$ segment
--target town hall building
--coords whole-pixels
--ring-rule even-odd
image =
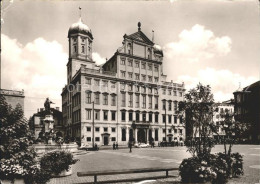
[[[119,145],[127,145],[129,141],[136,142],[144,142],[148,143],[152,141],[156,144],[162,141],[184,141],[185,137],[185,130],[182,118],[177,115],[178,102],[183,100],[185,91],[184,82],[180,84],[166,81],[167,76],[163,72],[163,51],[161,47],[149,39],[141,30],[141,23],[138,23],[138,31],[132,34],[125,34],[123,37],[123,45],[119,47],[111,58],[107,60],[105,64],[98,67],[92,59],[92,53],[93,35],[90,28],[80,18],[78,22],[71,25],[68,32],[69,52],[69,56],[67,66],[67,84],[62,91],[62,108],[63,120],[66,130],[66,135],[79,138],[82,144],[110,145],[117,141]]]

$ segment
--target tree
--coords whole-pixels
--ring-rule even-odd
[[[187,135],[185,143],[188,148],[188,150],[193,156],[197,156],[201,157],[210,154],[211,149],[214,145],[213,138],[210,137],[212,132],[212,127],[214,127],[213,118],[214,109],[213,107],[214,103],[213,94],[211,93],[211,89],[210,85],[204,86],[200,82],[196,87],[188,91],[185,95],[185,100],[179,103],[179,115],[183,117],[185,124],[186,129],[189,129],[190,131],[189,135]]]
[[[20,105],[17,105],[15,109],[8,105],[3,95],[0,95],[0,143],[1,141],[0,150],[0,160],[1,158],[0,177],[2,179],[8,179],[13,181],[17,178],[24,178],[25,180],[30,178],[30,183],[35,182],[31,179],[37,172],[38,176],[42,176],[40,170],[39,166],[36,161],[36,153],[34,149],[30,146],[33,142],[33,137],[29,129],[29,125],[23,115],[23,111]],[[44,180],[48,180],[47,175],[43,175],[46,176]]]

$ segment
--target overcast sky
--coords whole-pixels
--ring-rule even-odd
[[[15,1],[8,6],[10,0],[6,0],[3,4],[4,12],[2,30],[2,88],[9,89],[25,90],[25,114],[27,118],[37,111],[37,107],[42,109],[45,98],[49,97],[57,106],[61,106],[61,92],[66,82],[66,65],[68,58],[68,41],[67,37],[69,26],[78,21],[79,15],[78,7],[82,7],[82,19],[91,29],[94,37],[93,50],[93,57],[98,64],[104,62],[106,58],[110,58],[122,43],[124,34],[130,34],[137,31],[137,24],[140,20],[142,31],[151,39],[153,29],[155,33],[155,42],[163,47],[164,53],[164,74],[168,75],[167,80],[177,82],[185,82],[187,90],[199,82],[211,85],[216,101],[228,100],[233,97],[233,92],[238,89],[240,81],[243,88],[259,79],[260,63],[260,37],[259,4],[258,0],[191,0],[155,1],[99,1],[95,2],[87,1]]]

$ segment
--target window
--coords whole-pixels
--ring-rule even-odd
[[[174,110],[176,114],[177,108],[177,101],[174,101]]]
[[[168,110],[171,111],[172,109],[172,102],[170,100],[168,103]]]
[[[87,127],[87,132],[91,132],[91,127]]]
[[[151,59],[151,50],[152,49],[148,48],[147,57],[149,59]]]
[[[144,94],[142,97],[142,108],[146,108],[146,96]]]
[[[166,101],[165,100],[161,102],[163,103],[162,109],[165,110],[166,108]]]
[[[152,76],[148,76],[148,81],[151,82],[152,82]]]
[[[136,106],[134,107],[138,108],[139,106],[139,95],[136,95],[136,101],[135,99],[136,103]]]
[[[154,66],[154,71],[157,72],[158,72],[158,66]]]
[[[177,91],[173,91],[173,95],[176,96],[177,96]]]
[[[133,79],[131,78],[133,78],[133,74],[132,73],[128,73],[129,78]]]
[[[87,142],[91,142],[91,137],[87,137]]]
[[[155,141],[158,141],[158,129],[155,129]]]
[[[133,89],[132,85],[128,85],[128,90],[131,91],[132,91],[132,87]]]
[[[157,96],[153,98],[155,98],[155,109],[158,109],[158,97]]]
[[[108,111],[103,111],[103,118],[104,120],[108,120]]]
[[[74,53],[78,52],[77,51],[77,47],[78,46],[74,45]]]
[[[89,78],[85,78],[85,83],[90,85],[91,83],[91,79]]]
[[[123,71],[121,71],[121,77],[124,77],[125,79],[125,72]]]
[[[139,86],[134,87],[136,88],[136,92],[139,92]]]
[[[142,113],[142,119],[144,123],[146,120],[146,113]]]
[[[163,95],[166,95],[166,89],[163,89],[163,93],[162,91]]]
[[[147,108],[152,109],[152,96],[147,97],[149,98],[149,107]]]
[[[130,54],[131,54],[131,44],[129,42],[127,45],[127,53]]]
[[[99,111],[95,111],[95,120],[99,120],[100,118],[100,111],[98,110]]]
[[[109,130],[107,129],[109,128],[105,127],[103,128],[104,132],[107,132]]]
[[[158,118],[159,120],[158,115],[158,114],[155,114],[155,122],[158,123]]]
[[[177,129],[174,129],[174,133],[176,134],[177,133]]]
[[[113,137],[112,136],[111,141],[115,142],[113,141],[116,141],[116,139],[117,138]]]
[[[109,95],[105,94],[103,96],[103,105],[108,105],[108,96]]]
[[[140,120],[140,113],[138,112],[136,112],[136,121],[139,122]]]
[[[103,81],[103,87],[108,87],[108,81]]]
[[[177,116],[174,116],[174,124],[177,124]]]
[[[121,132],[122,132],[122,141],[126,141],[126,129],[123,128]]]
[[[116,132],[116,128],[112,127],[111,130],[112,132]]]
[[[152,88],[148,88],[148,91],[151,95],[152,93]]]
[[[122,60],[122,58],[120,64],[123,65],[125,65],[125,60]]]
[[[121,120],[124,121],[126,120],[125,115],[125,111],[122,111],[121,114]]]
[[[162,114],[163,122],[164,123],[166,123],[166,118],[165,113],[163,116]]]
[[[145,93],[146,92],[146,88],[144,87],[142,87],[142,93]]]
[[[89,110],[86,110],[86,119],[89,120],[91,119],[91,110],[87,109]]]
[[[152,115],[154,114],[150,113],[149,114],[149,122],[152,122]]]
[[[129,112],[129,121],[132,121],[133,119],[133,113],[131,112]]]
[[[145,81],[146,80],[146,76],[144,75],[142,75],[142,81]]]
[[[124,107],[125,107],[126,103],[125,105],[126,97],[125,93],[121,93],[122,98],[122,102],[121,106]]]
[[[179,92],[179,96],[182,97],[182,92]]]
[[[166,130],[164,129],[162,129],[162,131],[164,134]]]
[[[82,48],[81,53],[85,53],[85,47],[84,46],[80,47]]]
[[[144,63],[141,64],[141,69],[146,69],[146,64]]]
[[[125,84],[121,83],[121,90],[125,90]]]
[[[136,80],[140,80],[139,76],[141,76],[139,74],[135,74],[135,76]]]
[[[152,70],[152,65],[150,63],[148,66],[148,70]]]
[[[139,68],[139,62],[137,60],[135,63],[135,67],[138,68]]]
[[[86,103],[89,104],[91,103],[91,93],[87,92],[89,93],[86,93]]]
[[[111,82],[111,88],[115,88],[116,87],[114,82]]]
[[[95,86],[99,86],[100,84],[100,80],[95,80]]]
[[[182,116],[180,116],[179,120],[180,118],[180,124],[184,123],[183,122]]]
[[[168,90],[168,95],[171,95],[171,90]]]
[[[95,104],[100,104],[99,99],[99,95],[100,97],[99,93],[95,93]]]
[[[168,129],[168,133],[172,133],[172,130],[170,129]]]
[[[172,123],[172,116],[170,115],[168,115],[168,123]]]
[[[179,133],[182,134],[182,129],[179,129]]]
[[[113,95],[111,97],[111,105],[114,106],[116,105],[116,97],[117,96]]]
[[[133,64],[132,61],[128,61],[128,66],[131,66],[132,68]]]
[[[129,94],[129,107],[133,107],[133,94]]]
[[[158,82],[158,77],[155,77],[154,80],[154,82]]]
[[[100,131],[100,128],[99,127],[95,127],[95,131],[98,132]]]
[[[111,116],[112,118],[111,117],[112,121],[115,121],[116,119],[116,112],[114,111],[111,112]]]
[[[100,137],[95,137],[95,141],[98,142],[100,141]]]

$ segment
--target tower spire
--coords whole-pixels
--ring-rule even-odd
[[[79,17],[81,20],[81,7],[79,5]]]

